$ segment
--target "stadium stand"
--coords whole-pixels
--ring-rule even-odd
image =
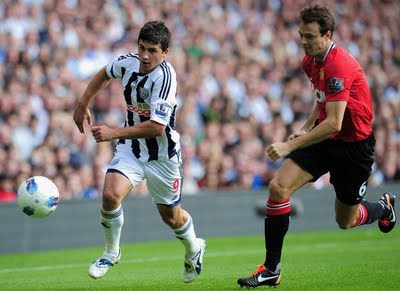
[[[147,20],[163,20],[172,31],[173,41],[168,61],[174,65],[178,76],[180,108],[177,121],[183,146],[185,178],[184,191],[190,195],[205,190],[258,189],[267,185],[280,164],[266,159],[264,151],[266,145],[274,141],[282,140],[308,116],[313,100],[310,87],[300,67],[303,55],[298,36],[298,13],[307,1],[284,0],[252,1],[177,0],[161,1],[122,0],[118,1],[94,0],[2,0],[0,7],[0,202],[13,201],[19,184],[28,176],[43,175],[55,180],[63,199],[99,197],[106,167],[113,154],[113,144],[107,143],[96,144],[90,134],[81,135],[73,123],[72,114],[76,101],[95,72],[118,55],[138,51],[136,42],[139,29]],[[339,28],[334,34],[334,41],[347,49],[358,59],[366,74],[373,94],[375,110],[374,128],[377,141],[375,166],[369,185],[380,185],[400,179],[400,29],[398,22],[400,7],[396,1],[357,0],[353,1],[327,1],[338,17]],[[115,82],[96,98],[91,110],[96,122],[119,127],[124,119],[125,105],[120,86]],[[329,177],[325,176],[311,187],[321,188],[329,184]],[[132,191],[132,195],[147,195],[145,184]]]

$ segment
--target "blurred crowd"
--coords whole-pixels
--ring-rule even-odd
[[[87,126],[85,135],[79,133],[72,120],[72,114],[77,100],[82,94],[91,77],[103,66],[119,55],[137,51],[137,36],[142,25],[149,20],[163,20],[172,32],[172,46],[167,59],[177,71],[179,107],[177,125],[180,132],[184,163],[184,193],[190,194],[219,189],[256,189],[267,186],[280,164],[267,159],[265,155],[265,147],[272,142],[285,140],[292,131],[300,128],[311,112],[314,103],[310,85],[299,65],[304,54],[298,37],[299,11],[309,1],[289,0],[20,0],[2,0],[0,4],[0,201],[14,201],[18,186],[26,177],[41,175],[54,179],[63,199],[80,198],[95,198],[100,195],[106,168],[113,154],[114,143],[96,144]],[[359,61],[367,76],[372,92],[375,110],[374,130],[377,141],[376,161],[369,185],[378,185],[400,179],[400,27],[398,23],[400,8],[397,1],[363,0],[322,1],[332,8],[336,15],[337,29],[334,33],[334,42],[346,48]],[[91,108],[95,123],[120,127],[125,117],[125,104],[120,83],[114,80],[94,101]],[[147,189],[144,183],[132,191],[131,195],[147,195]],[[330,184],[326,175],[310,187],[320,188]]]

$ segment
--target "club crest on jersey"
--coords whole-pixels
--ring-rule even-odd
[[[324,68],[321,68],[319,72],[319,76],[321,81],[324,80]]]
[[[146,89],[147,88],[140,87],[139,89],[139,93],[140,97],[144,100],[148,99],[150,96],[150,90]]]
[[[158,104],[155,112],[158,116],[162,117],[166,117],[167,116],[169,111],[169,107],[168,107],[163,104]]]
[[[340,91],[344,89],[344,78],[338,78],[334,77],[329,80],[329,88],[333,91]]]

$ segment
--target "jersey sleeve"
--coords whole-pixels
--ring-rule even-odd
[[[112,79],[122,79],[125,71],[125,67],[129,66],[128,62],[131,62],[137,56],[130,54],[127,55],[122,55],[116,58],[110,63],[106,66],[106,71],[108,76]]]
[[[335,101],[348,101],[350,97],[350,90],[354,80],[356,73],[352,67],[350,67],[346,61],[341,62],[343,63],[337,64],[332,64],[329,66],[329,70],[327,70],[325,78],[326,86],[326,102]]]
[[[150,119],[166,126],[169,122],[176,102],[177,84],[175,72],[168,66],[160,65],[161,72],[156,79],[155,79],[151,96],[151,115]]]

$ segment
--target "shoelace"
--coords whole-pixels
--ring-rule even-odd
[[[249,278],[255,276],[264,271],[267,270],[265,266],[263,265],[258,265],[257,268],[257,270],[250,275]]]

